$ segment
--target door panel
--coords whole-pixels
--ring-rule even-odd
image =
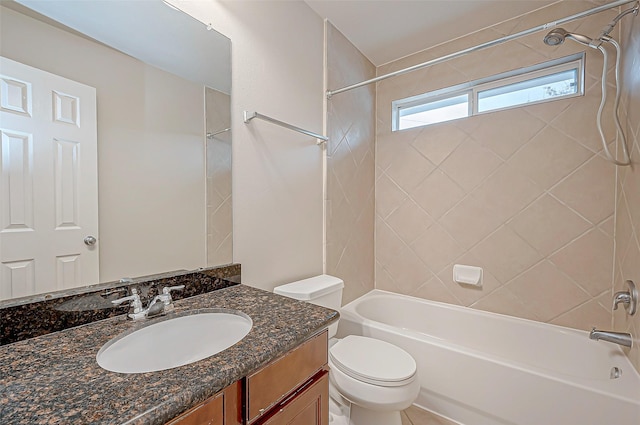
[[[99,279],[99,243],[89,247],[82,241],[90,234],[98,239],[97,150],[96,92],[94,88],[0,57],[0,131],[2,138],[0,196],[2,203],[0,210],[0,261],[4,267],[0,277],[0,300],[97,283]],[[17,272],[28,262],[30,273]],[[25,276],[34,276],[31,281]]]

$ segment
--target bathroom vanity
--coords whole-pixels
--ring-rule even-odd
[[[267,425],[328,425],[328,396],[327,333],[325,330],[244,379],[238,381],[171,421],[166,425],[240,425],[244,424]]]
[[[207,424],[246,425],[271,424],[328,424],[327,326],[338,319],[338,313],[332,310],[293,300],[241,284],[175,301],[175,314],[198,309],[222,308],[244,312],[253,322],[253,328],[240,342],[219,353],[205,359],[172,369],[140,374],[127,374],[108,372],[97,365],[96,354],[103,345],[124,332],[129,332],[146,324],[129,320],[123,315],[6,345],[0,347],[1,400],[0,421],[3,425],[63,423],[177,425]],[[159,356],[162,352],[150,352],[148,356]]]
[[[238,381],[171,421],[166,425],[193,425],[197,424],[228,425],[252,424],[261,425],[289,424],[294,425],[328,425],[328,380],[327,357],[327,331],[314,336],[289,352],[244,379]]]

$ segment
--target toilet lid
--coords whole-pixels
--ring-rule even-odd
[[[384,341],[371,338],[353,335],[349,335],[332,346],[329,352],[330,358],[334,366],[342,372],[355,379],[376,385],[385,386],[399,386],[404,385],[412,381],[416,373],[416,363],[412,356],[400,348]]]

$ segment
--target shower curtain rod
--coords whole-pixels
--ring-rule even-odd
[[[284,122],[256,112],[251,112],[244,110],[244,123],[246,124],[253,119],[256,118],[264,120],[283,127],[315,138],[318,139],[317,145],[321,145],[328,141],[328,137],[323,136],[319,134],[312,132],[290,124]]]
[[[625,4],[637,2],[639,0],[618,0],[613,2],[584,11],[561,19],[532,28],[491,41],[487,42],[453,53],[409,67],[377,77],[358,83],[334,90],[327,90],[326,95],[328,100],[334,95],[387,79],[393,77],[434,65],[474,52],[500,44],[547,29],[578,19],[602,12]]]

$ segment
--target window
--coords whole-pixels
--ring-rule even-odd
[[[392,102],[392,131],[408,129],[514,107],[581,95],[583,94],[583,75],[584,53],[505,73],[459,85]]]

